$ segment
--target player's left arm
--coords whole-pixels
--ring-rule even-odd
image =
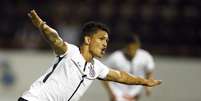
[[[146,79],[133,75],[127,73],[123,71],[121,71],[110,69],[109,72],[104,80],[117,82],[120,83],[130,85],[141,85],[150,87],[155,86],[161,84],[161,81],[159,80],[150,79]]]

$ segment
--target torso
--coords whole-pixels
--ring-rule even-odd
[[[146,70],[150,67],[148,67],[150,63],[148,59],[151,56],[147,56],[150,54],[145,53],[147,52],[141,49],[138,49],[136,54],[130,62],[126,57],[125,57],[123,52],[119,50],[119,51],[114,52],[106,63],[111,68],[119,70],[124,71],[137,76],[144,77],[146,72]],[[139,93],[142,88],[142,86],[130,86],[113,82],[110,83],[110,84],[114,91],[118,95],[123,95],[124,93],[133,94],[131,95]]]
[[[44,82],[44,78],[52,71],[53,67],[54,66],[50,67],[48,71],[36,81],[32,84],[31,88],[26,92],[24,94],[22,97],[29,100],[30,99],[34,99],[38,101],[76,101],[80,99],[80,98],[87,89],[95,79],[99,76],[102,71],[102,68],[97,64],[100,64],[98,60],[94,59],[94,64],[88,63],[85,65],[86,62],[80,53],[79,49],[75,46],[71,46],[72,49],[68,50],[71,52],[68,52],[58,64],[55,69],[53,73],[49,76],[47,80]],[[88,76],[83,76],[85,74]],[[57,63],[58,61],[54,62]],[[81,73],[83,72],[84,74]],[[92,79],[87,79],[90,78]]]

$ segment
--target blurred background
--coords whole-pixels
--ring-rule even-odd
[[[156,64],[156,79],[163,79],[163,84],[153,89],[153,94],[149,97],[143,97],[141,101],[190,101],[201,101],[201,80],[198,78],[201,77],[201,6],[201,0],[2,0],[0,4],[0,11],[1,15],[0,24],[0,101],[15,101],[24,91],[28,89],[32,82],[37,79],[40,75],[44,73],[54,58],[53,52],[45,40],[40,36],[40,32],[33,26],[27,15],[27,14],[31,9],[35,9],[42,19],[46,21],[48,25],[57,30],[64,40],[78,45],[80,28],[86,21],[97,21],[108,25],[111,31],[109,44],[107,52],[108,56],[112,52],[123,47],[125,43],[123,39],[127,34],[135,34],[139,35],[142,44],[142,48],[149,51],[154,57]],[[96,81],[80,101],[108,101],[108,97],[106,92],[99,82],[100,81]]]

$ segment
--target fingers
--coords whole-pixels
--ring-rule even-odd
[[[27,15],[29,16],[28,17],[32,18],[31,14],[30,13],[29,11]]]
[[[37,12],[36,14],[35,10],[31,10],[28,14],[28,16],[31,17],[29,18],[38,17]]]
[[[147,86],[148,86],[150,87],[159,85],[163,82],[160,80],[156,80],[150,79],[152,80],[148,80],[148,82]]]
[[[152,87],[153,86],[159,85],[163,82],[161,80],[154,80],[153,83]]]
[[[28,14],[29,18],[34,19],[41,20],[39,16],[38,15],[35,10],[31,10]]]
[[[162,80],[157,80],[157,84],[160,85],[162,82]]]
[[[28,12],[28,17],[31,18],[32,18],[31,14],[29,13]]]
[[[32,16],[38,17],[37,12],[36,14],[35,10],[31,10],[30,13]]]
[[[35,10],[32,10],[29,12],[34,13],[36,14]]]
[[[38,28],[40,28],[41,24],[43,23],[42,19],[38,16],[35,10],[32,10],[27,14],[28,16],[31,20],[34,25]]]

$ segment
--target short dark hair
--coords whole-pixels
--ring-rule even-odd
[[[138,36],[136,35],[130,34],[126,36],[125,39],[126,44],[133,43],[139,43],[140,41]]]
[[[81,45],[84,41],[84,37],[86,36],[90,36],[94,34],[99,30],[102,30],[107,32],[108,34],[110,32],[108,27],[106,25],[99,22],[90,21],[90,22],[85,23],[82,28],[81,31],[80,39],[80,43]]]

